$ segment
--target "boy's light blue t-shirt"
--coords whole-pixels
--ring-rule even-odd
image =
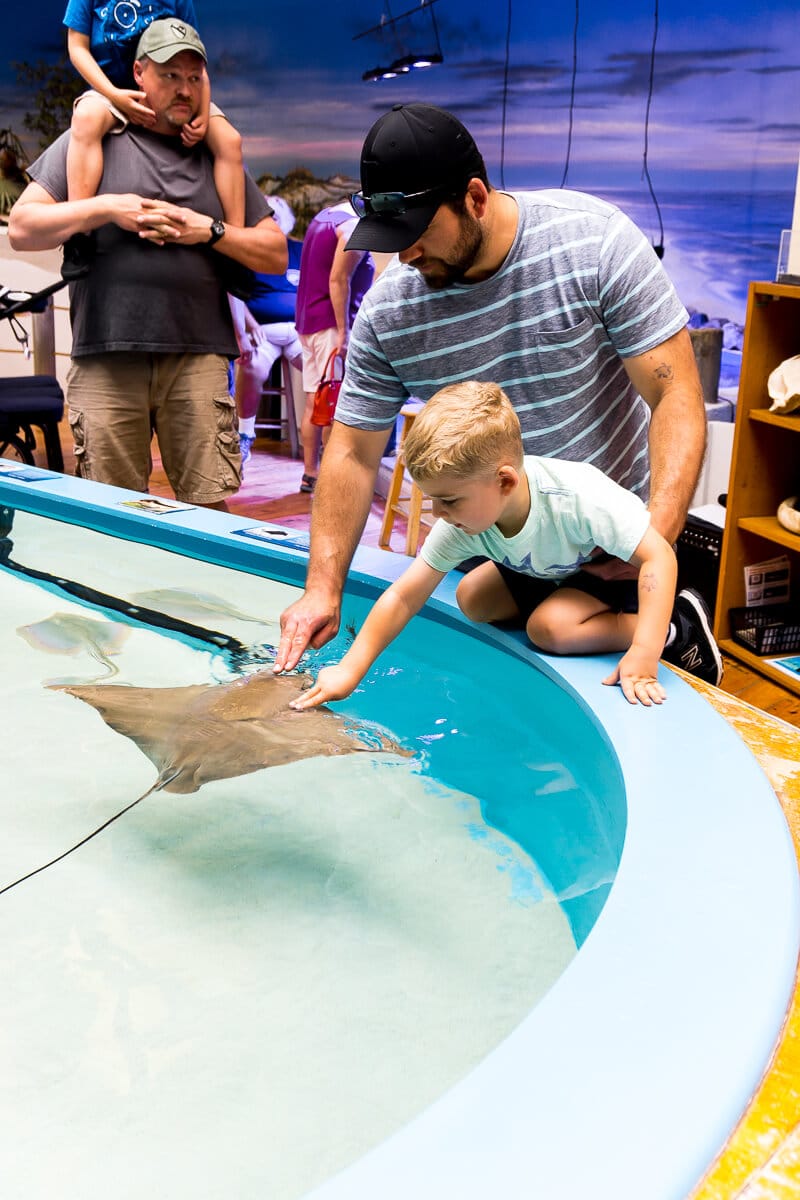
[[[530,489],[531,505],[527,520],[518,534],[506,539],[495,524],[481,534],[468,534],[440,519],[433,526],[420,551],[420,557],[436,571],[446,572],[475,555],[481,555],[521,573],[544,579],[560,580],[578,571],[597,547],[628,562],[649,527],[649,513],[640,499],[589,464],[526,455],[525,467]]]
[[[197,22],[193,0],[115,0],[69,0],[63,21],[66,27],[89,36],[91,52],[95,60],[116,87],[133,88],[132,67],[136,46],[144,30],[155,20],[173,16],[197,28]]]

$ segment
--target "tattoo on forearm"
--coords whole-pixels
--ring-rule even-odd
[[[671,364],[667,363],[662,363],[654,369],[654,374],[657,379],[662,380],[671,379],[673,375],[673,368]]]
[[[642,590],[649,592],[656,590],[658,586],[657,576],[652,572],[648,572],[640,576],[640,586]]]

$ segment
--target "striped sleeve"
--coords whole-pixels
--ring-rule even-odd
[[[608,334],[618,354],[623,358],[638,355],[654,348],[676,334],[686,325],[688,315],[657,255],[641,232],[624,213],[616,209],[608,222],[598,262],[598,296]]]

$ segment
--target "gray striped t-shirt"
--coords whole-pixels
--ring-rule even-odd
[[[433,291],[416,270],[398,263],[388,268],[364,299],[350,338],[345,379],[337,406],[336,420],[367,431],[388,428],[409,396],[427,400],[443,385],[473,379],[498,383],[510,397],[522,424],[525,453],[591,463],[646,500],[649,480],[647,441],[649,409],[633,388],[620,360],[654,348],[686,326],[687,314],[653,249],[635,225],[617,208],[597,198],[568,190],[513,193],[520,214],[516,236],[502,268],[485,281]]]

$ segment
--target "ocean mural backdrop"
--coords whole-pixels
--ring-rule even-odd
[[[275,0],[267,6],[251,0],[195,0],[198,26],[208,48],[214,97],[243,134],[246,156],[253,173],[279,176],[300,165],[318,177],[357,174],[360,145],[372,121],[394,103],[418,99],[454,110],[474,133],[496,185],[524,188],[567,186],[597,193],[622,204],[655,243],[664,245],[664,260],[685,303],[695,311],[736,322],[743,319],[748,281],[775,277],[780,231],[791,223],[800,147],[798,96],[800,11],[795,1],[710,0],[702,6],[684,1],[633,0],[622,8],[602,0],[560,5],[514,4],[485,5],[481,0],[363,0],[335,7],[320,0]],[[39,0],[6,14],[0,69],[0,127],[19,133],[31,154],[36,142],[24,128],[24,118],[31,106],[30,87],[19,83],[15,62],[56,61],[64,48],[64,0]],[[439,45],[444,63],[377,83],[363,82],[362,73],[409,53],[429,52]],[[128,8],[147,9],[150,0],[116,0]],[[645,143],[650,185],[644,172]]]

